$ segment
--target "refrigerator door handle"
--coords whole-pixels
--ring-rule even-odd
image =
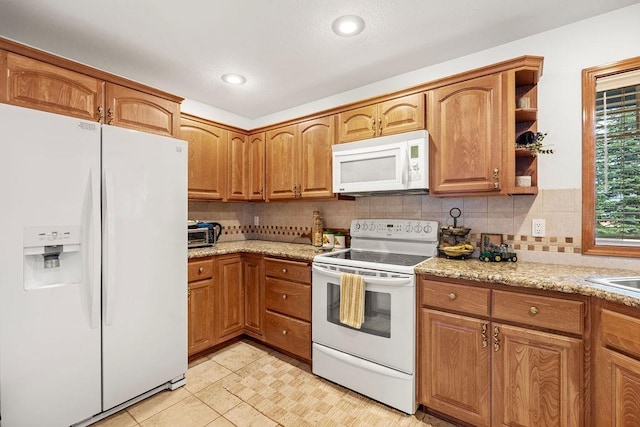
[[[91,329],[95,329],[99,327],[100,317],[100,290],[101,286],[100,267],[100,211],[95,207],[99,206],[100,198],[99,176],[92,167],[89,174],[90,186],[90,191],[89,212],[87,236],[89,241],[85,245],[89,254],[88,269],[88,285],[90,293],[90,325]]]
[[[105,258],[103,265],[104,282],[103,286],[104,300],[105,325],[111,325],[113,321],[113,308],[115,297],[115,286],[114,286],[116,266],[115,241],[115,215],[116,209],[115,202],[113,176],[106,170],[104,170],[104,195],[103,202],[105,205],[104,210],[106,219],[103,245]]]

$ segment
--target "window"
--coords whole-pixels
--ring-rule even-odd
[[[583,104],[583,221],[582,242],[583,254],[640,257],[640,57],[605,66],[585,69],[582,76]]]

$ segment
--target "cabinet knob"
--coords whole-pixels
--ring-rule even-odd
[[[283,274],[285,274],[289,271],[285,268],[283,268],[282,271]]]
[[[200,267],[198,271],[199,271],[199,273],[205,272],[204,271],[204,267]]]
[[[283,335],[287,335],[287,330],[283,330],[282,333]]]
[[[448,295],[449,299],[453,301],[454,300],[458,297],[457,296],[456,294],[452,292],[453,293],[451,293]]]
[[[287,299],[287,295],[285,294],[283,294],[282,297],[283,300],[286,300]]]
[[[531,316],[532,315],[536,315],[538,312],[539,311],[537,307],[533,306],[531,306],[529,311],[530,311]]]

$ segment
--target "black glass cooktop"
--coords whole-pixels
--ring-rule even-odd
[[[326,257],[349,260],[402,266],[414,266],[424,261],[430,257],[422,255],[412,255],[392,253],[365,251],[359,251],[349,250],[351,251],[333,253],[325,255]]]

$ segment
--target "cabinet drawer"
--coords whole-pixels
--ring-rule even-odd
[[[640,319],[614,312],[609,310],[603,309],[601,312],[601,344],[618,349],[637,357],[640,358]]]
[[[311,297],[310,286],[305,284],[295,283],[273,278],[266,278],[265,283],[265,304],[267,309],[308,321],[311,321]]]
[[[571,333],[582,334],[584,328],[585,306],[584,302],[548,297],[493,290],[493,318],[512,321]]]
[[[476,315],[489,316],[489,303],[491,291],[485,288],[437,282],[422,279],[420,282],[421,286],[421,304],[427,306],[433,306],[438,308],[463,312]]]
[[[311,272],[310,268],[307,264],[293,261],[278,260],[266,258],[265,263],[265,270],[266,276],[274,277],[289,280],[311,284]]]
[[[265,337],[267,342],[289,352],[297,355],[307,360],[311,360],[311,324],[300,320],[268,311],[266,311],[265,318]]]
[[[188,263],[188,281],[191,282],[199,280],[202,280],[213,277],[213,259],[209,259],[204,261],[192,261]]]

